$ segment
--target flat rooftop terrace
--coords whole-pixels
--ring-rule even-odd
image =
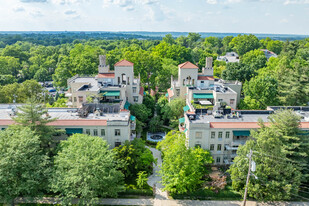
[[[80,117],[78,114],[78,109],[76,108],[50,108],[49,110],[48,108],[48,113],[51,118],[55,118],[58,120],[97,120],[118,121],[129,121],[130,116],[130,112],[128,111],[123,111],[116,113],[103,113],[103,115],[97,116],[93,113],[89,113],[87,117]],[[4,108],[2,104],[2,107],[0,107],[0,120],[12,120],[12,116],[9,114],[12,114],[12,109],[10,108]]]
[[[268,122],[269,121],[268,116],[275,111],[268,110],[254,111],[242,111],[237,110],[235,111],[240,113],[240,117],[228,118],[228,115],[224,115],[220,118],[216,118],[212,115],[200,114],[196,113],[196,117],[194,120],[190,120],[191,123],[201,124],[202,123],[210,123],[214,122],[214,123],[218,122],[227,123],[235,123],[248,122],[252,122],[257,123],[260,119],[264,121],[264,122]],[[294,111],[299,115],[301,116],[301,122],[309,122],[309,111],[298,110]],[[188,117],[191,115],[187,113]]]

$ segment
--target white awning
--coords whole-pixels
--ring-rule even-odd
[[[202,105],[211,105],[213,104],[209,101],[205,100],[204,101],[200,101],[198,102]]]
[[[65,97],[71,97],[72,95],[72,93],[65,93]]]

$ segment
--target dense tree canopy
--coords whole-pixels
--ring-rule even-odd
[[[123,190],[123,175],[119,170],[120,166],[116,160],[115,153],[112,149],[111,151],[106,141],[99,137],[95,137],[82,134],[75,134],[66,141],[62,141],[60,144],[60,150],[55,157],[54,163],[55,167],[51,183],[51,187],[54,192],[58,193],[61,198],[65,201],[70,201],[74,198],[81,198],[80,203],[84,205],[89,204],[93,205],[97,198],[104,197],[116,197],[118,193]]]
[[[249,196],[253,197],[259,200],[266,200],[270,201],[279,200],[288,200],[296,196],[297,196],[301,181],[306,181],[307,168],[302,167],[307,164],[306,159],[308,159],[308,141],[306,136],[301,134],[299,126],[300,117],[296,114],[289,110],[284,110],[270,116],[270,126],[266,126],[261,122],[260,124],[261,128],[257,131],[251,131],[251,135],[253,139],[247,141],[245,145],[240,147],[237,152],[237,156],[234,160],[234,164],[230,168],[231,177],[233,182],[233,188],[239,191],[243,192],[244,190],[248,168],[248,156],[250,149],[253,150],[253,156],[252,158],[256,165],[256,169],[253,173],[255,178],[250,178],[250,180],[248,192]]]
[[[46,192],[48,180],[50,173],[48,157],[43,153],[40,147],[40,142],[39,137],[29,128],[25,127],[23,128],[19,127],[17,128],[9,128],[4,131],[0,131],[0,198],[6,202],[14,205],[14,199],[17,197],[36,197],[42,195],[44,189]]]
[[[209,172],[207,166],[208,165],[213,162],[213,160],[209,152],[200,148],[201,147],[193,148],[187,148],[185,144],[185,140],[186,138],[184,134],[179,132],[174,131],[170,131],[166,136],[164,140],[158,143],[157,148],[162,151],[164,156],[162,166],[160,173],[162,177],[162,182],[164,189],[172,193],[180,194],[193,191],[200,187],[203,182],[204,182],[203,177]]]

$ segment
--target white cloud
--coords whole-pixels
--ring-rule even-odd
[[[288,23],[289,21],[285,18],[284,18],[280,20],[280,23]]]
[[[12,11],[17,12],[21,12],[25,11],[24,7],[20,6],[18,6],[12,9],[14,10]]]
[[[20,2],[27,3],[44,3],[48,1],[46,0],[20,0]]]
[[[77,13],[76,10],[66,10],[64,13],[67,15],[73,15]]]
[[[88,0],[51,0],[54,4],[58,4],[62,5],[69,4],[78,4],[76,3],[80,4],[78,3],[88,2]]]
[[[286,0],[284,3],[284,5],[295,4],[309,4],[309,0]]]
[[[43,17],[44,16],[41,11],[37,10],[33,10],[35,11],[31,11],[30,14],[31,16],[36,17]]]
[[[211,4],[217,4],[217,0],[206,0],[206,3]]]

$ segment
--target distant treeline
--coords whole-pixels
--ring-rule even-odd
[[[161,40],[165,35],[170,34],[175,38],[182,36],[187,36],[190,32],[151,32],[143,31],[121,32],[82,32],[84,31],[77,32],[51,31],[41,32],[29,31],[25,32],[15,31],[8,31],[4,32],[0,32],[0,48],[13,44],[19,41],[26,41],[34,44],[38,44],[46,46],[55,46],[68,43],[72,43],[79,40],[101,40],[105,39],[112,40],[129,39],[152,40]],[[291,41],[304,39],[309,37],[308,35],[302,35],[280,34],[253,34],[259,39],[263,39],[268,37],[274,40],[280,40],[282,41],[289,40]],[[244,33],[221,33],[201,32],[199,33],[202,38],[211,37],[223,38],[227,36],[231,36],[235,37],[238,35]]]

